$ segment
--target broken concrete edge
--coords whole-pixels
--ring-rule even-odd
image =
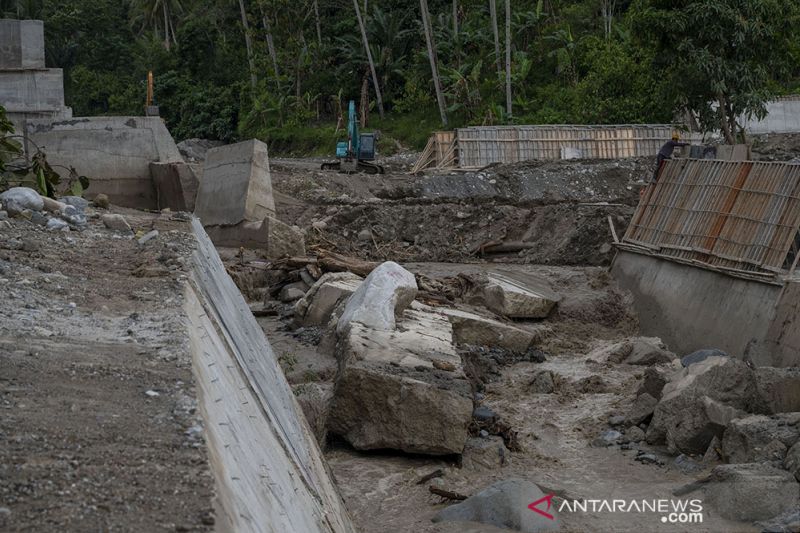
[[[276,259],[287,256],[300,256],[305,255],[305,241],[303,232],[298,228],[286,224],[272,217],[266,217],[262,220],[257,222],[244,221],[234,225],[206,225],[205,230],[212,241],[217,246],[223,247],[256,249],[263,250],[268,259]]]
[[[268,523],[271,531],[354,532],[353,525],[336,487],[329,475],[319,447],[283,374],[266,337],[252,315],[243,297],[227,273],[211,241],[198,220],[193,219],[192,229],[197,241],[197,249],[193,255],[193,273],[185,291],[194,371],[198,385],[200,409],[205,418],[210,458],[215,476],[220,509],[232,531],[261,531]],[[262,490],[266,479],[270,481],[270,490]]]

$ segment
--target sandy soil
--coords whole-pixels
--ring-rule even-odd
[[[0,290],[4,294],[0,312],[0,487],[0,529],[12,531],[203,531],[213,527],[212,482],[195,403],[191,363],[181,318],[183,269],[191,247],[189,237],[179,230],[184,224],[128,212],[128,217],[136,229],[159,228],[160,236],[143,246],[106,230],[96,219],[85,232],[48,232],[27,222],[13,221],[14,227],[0,230]]]

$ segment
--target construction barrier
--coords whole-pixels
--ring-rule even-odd
[[[531,160],[588,159],[615,159],[656,155],[661,147],[677,131],[672,125],[537,125],[533,126],[485,126],[461,128],[453,132],[435,132],[412,171],[416,172],[428,168],[452,168],[471,169],[480,168],[495,163],[514,163]],[[700,134],[685,134],[681,136],[689,142],[701,140]]]
[[[622,240],[621,247],[637,248],[648,253],[724,271],[748,274],[755,277],[773,278],[793,272],[797,265],[800,221],[800,165],[780,162],[766,162],[675,159],[666,162],[657,184],[647,189]]]

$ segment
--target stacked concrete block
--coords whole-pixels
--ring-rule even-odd
[[[8,116],[19,132],[24,131],[25,119],[49,117],[54,118],[69,118],[72,110],[64,105],[63,74],[61,69],[48,69],[45,65],[43,22],[36,20],[22,20],[0,19],[0,103],[6,110]]]

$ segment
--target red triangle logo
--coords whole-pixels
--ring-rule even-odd
[[[535,501],[528,505],[529,509],[545,517],[550,520],[554,520],[554,516],[544,510],[538,508],[537,506],[543,502],[547,502],[546,510],[549,511],[552,505],[552,498],[556,495],[552,494],[549,494]]]

